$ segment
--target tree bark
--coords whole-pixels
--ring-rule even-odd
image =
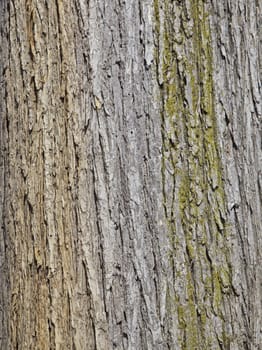
[[[213,349],[254,350],[260,348],[262,331],[261,210],[262,176],[259,32],[260,4],[254,0],[162,0],[124,1],[86,0],[3,0],[0,4],[0,80],[1,84],[0,99],[0,178],[1,182],[0,199],[1,224],[0,239],[0,349],[88,349],[92,350],[121,349]]]

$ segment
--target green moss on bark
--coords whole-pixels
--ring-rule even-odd
[[[158,46],[157,54],[158,76],[162,77],[161,89],[163,149],[162,172],[164,202],[166,217],[170,233],[172,250],[170,254],[177,278],[174,286],[178,324],[183,334],[180,338],[182,349],[208,348],[217,344],[216,330],[210,336],[208,328],[211,324],[206,320],[212,313],[220,318],[223,325],[224,319],[224,294],[231,291],[231,278],[226,239],[228,233],[225,210],[226,203],[221,164],[218,151],[216,122],[214,108],[213,69],[212,64],[211,37],[207,13],[203,0],[190,0],[190,7],[183,2],[164,1],[161,14],[158,0],[154,0],[157,38],[164,43]],[[165,172],[172,168],[175,179],[173,187],[170,183],[170,176]],[[185,258],[187,268],[183,269],[179,265],[181,253]],[[186,298],[181,291],[182,285]],[[223,337],[227,337],[224,330]],[[197,286],[201,284],[203,288]],[[171,195],[174,199],[170,200]]]

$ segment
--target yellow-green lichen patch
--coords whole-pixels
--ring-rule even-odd
[[[229,232],[226,217],[226,202],[217,137],[216,120],[214,110],[214,99],[211,39],[208,16],[204,0],[174,1],[166,0],[161,3],[155,0],[154,5],[157,37],[159,42],[156,62],[161,79],[162,127],[163,144],[162,175],[164,204],[170,239],[170,260],[176,276],[174,283],[177,319],[182,333],[178,336],[182,349],[217,348],[217,332],[213,327],[211,314],[219,318],[224,333],[222,338],[226,338],[224,323],[224,295],[231,292],[231,275],[228,260],[227,236]],[[181,256],[186,267],[181,267]],[[171,172],[175,178],[172,182]]]

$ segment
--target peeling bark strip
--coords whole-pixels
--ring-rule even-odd
[[[261,233],[261,190],[262,186],[261,115],[259,68],[259,3],[254,0],[182,0],[107,1],[103,0],[1,0],[0,5],[0,182],[1,229],[0,234],[0,349],[88,349],[92,350],[119,349],[140,350],[209,349],[258,350],[261,343],[262,308]]]

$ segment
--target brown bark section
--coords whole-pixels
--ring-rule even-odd
[[[82,253],[87,239],[82,237],[83,227],[87,238],[95,230],[84,215],[88,212],[86,208],[93,200],[92,185],[88,185],[89,177],[83,178],[83,173],[87,171],[87,157],[86,150],[88,143],[86,113],[82,112],[89,106],[86,102],[87,88],[82,77],[83,71],[88,78],[88,65],[83,62],[89,47],[81,48],[82,31],[80,13],[73,1],[13,1],[7,3],[4,35],[8,35],[6,48],[8,53],[4,66],[5,95],[2,100],[5,104],[2,119],[2,145],[5,177],[3,207],[3,233],[6,237],[5,254],[5,269],[8,286],[4,324],[8,324],[8,336],[3,341],[1,348],[38,349],[95,348],[96,343],[104,344],[103,336],[97,337],[95,324],[94,305],[88,280],[87,256]],[[87,194],[88,200],[81,200],[83,193]]]

